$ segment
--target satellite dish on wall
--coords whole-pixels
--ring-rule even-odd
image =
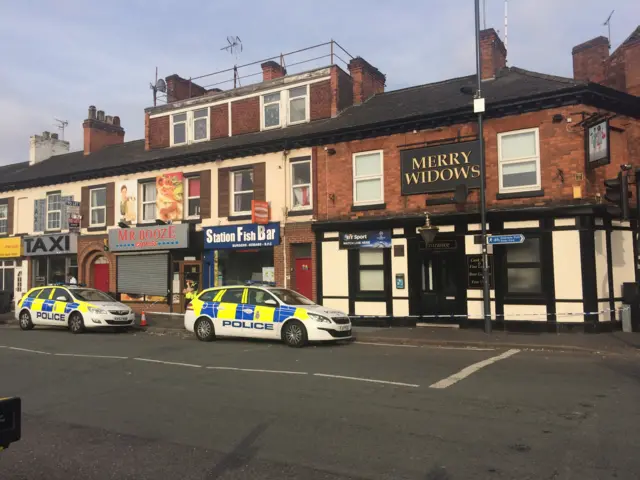
[[[160,78],[161,79],[158,79],[155,86],[156,90],[160,92],[165,93],[167,92],[167,88],[166,83],[164,79]]]

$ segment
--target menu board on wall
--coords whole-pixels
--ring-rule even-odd
[[[480,253],[475,255],[467,255],[468,275],[468,289],[483,289],[483,275],[482,277],[483,257]],[[490,288],[494,289],[494,275],[493,255],[488,255],[488,272]]]

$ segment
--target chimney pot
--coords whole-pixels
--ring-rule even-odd
[[[48,140],[50,137],[50,132],[46,131],[44,131],[42,135],[43,139]]]
[[[52,133],[51,135],[51,139],[56,140],[58,140],[59,139],[59,135],[56,133]]]
[[[88,119],[96,119],[96,107],[92,105],[88,107]]]
[[[105,116],[105,112],[102,110],[98,110],[97,113],[97,120],[103,122],[104,122]]]
[[[118,126],[120,126],[120,117],[118,116],[114,116],[113,119],[113,125]]]
[[[111,124],[113,123],[113,116],[107,115],[106,114],[105,119],[106,123]]]

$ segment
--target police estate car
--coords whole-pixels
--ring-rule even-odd
[[[214,288],[205,290],[188,305],[184,318],[186,330],[193,332],[200,341],[212,341],[217,336],[230,336],[281,339],[291,347],[302,347],[309,341],[333,341],[351,338],[351,322],[345,313],[320,306],[295,291],[282,288],[255,286],[228,286]]]
[[[16,306],[15,314],[22,330],[31,330],[35,325],[56,326],[64,326],[74,333],[80,333],[87,328],[111,327],[124,328],[133,325],[135,316],[129,307],[116,301],[105,293],[96,289],[70,285],[38,287],[29,290]]]

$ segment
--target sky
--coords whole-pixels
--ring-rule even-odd
[[[176,73],[185,78],[195,77],[336,39],[352,56],[361,56],[387,75],[387,91],[475,73],[474,0],[233,0],[111,0],[105,3],[82,0],[36,0],[2,1],[0,8],[0,165],[28,161],[30,136],[43,131],[58,132],[54,118],[69,121],[64,133],[73,151],[83,149],[82,123],[91,104],[111,115],[119,115],[128,140],[143,138],[145,108],[154,104],[150,84],[154,79],[157,66],[160,78]],[[508,0],[508,65],[561,76],[572,77],[571,47],[600,35],[607,35],[607,28],[602,25],[612,10],[611,41],[613,50],[640,24],[640,0]],[[504,0],[486,0],[486,17],[482,22],[504,34]],[[237,57],[221,49],[227,44],[227,36],[240,36],[244,50]],[[330,63],[323,59],[288,69],[290,73]],[[328,54],[327,48],[307,54],[306,58]],[[259,71],[259,65],[242,70],[245,75]],[[305,59],[302,55],[289,57],[289,63]],[[229,79],[220,75],[203,83]],[[242,80],[251,83],[260,77]]]

